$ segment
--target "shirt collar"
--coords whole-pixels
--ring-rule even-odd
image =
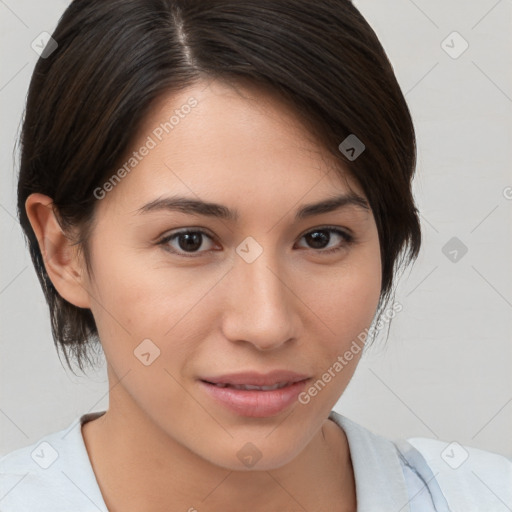
[[[410,512],[409,499],[402,467],[396,448],[393,442],[383,437],[376,435],[362,426],[332,410],[328,417],[344,430],[348,441],[354,474],[356,488],[357,512],[368,512],[391,511]]]
[[[99,411],[85,414],[76,419],[68,428],[59,432],[59,438],[54,440],[62,446],[61,454],[66,460],[61,461],[62,465],[66,468],[65,475],[71,482],[91,503],[90,511],[104,512],[108,511],[95,476],[82,433],[81,427],[86,422],[97,418],[107,411]],[[66,446],[72,446],[72,449],[65,450]]]

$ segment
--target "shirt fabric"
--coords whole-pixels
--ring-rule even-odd
[[[356,488],[357,512],[507,512],[512,510],[512,460],[492,452],[427,438],[413,438],[406,440],[392,441],[374,433],[333,410],[329,416],[346,434],[353,466]],[[47,435],[31,445],[15,450],[0,458],[0,512],[108,512],[92,467],[81,431],[81,425],[100,416],[106,411],[83,414],[73,421],[67,428]]]

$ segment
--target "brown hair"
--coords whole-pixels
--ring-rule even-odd
[[[315,130],[315,136],[361,185],[373,211],[379,233],[382,267],[382,287],[378,311],[382,312],[391,295],[393,281],[406,256],[410,262],[417,257],[421,243],[420,223],[410,187],[416,164],[415,135],[410,113],[389,61],[374,31],[349,0],[148,0],[75,0],[68,6],[52,36],[59,47],[37,61],[31,80],[20,139],[21,155],[18,189],[18,215],[28,242],[30,253],[50,309],[53,341],[63,351],[70,370],[70,354],[83,371],[86,361],[92,364],[88,348],[100,342],[91,310],[74,306],[59,295],[48,277],[38,243],[25,211],[25,202],[30,193],[39,192],[51,197],[59,220],[65,230],[78,229],[76,240],[90,270],[87,243],[93,224],[97,199],[92,191],[111,177],[119,160],[128,150],[144,117],[162,94],[183,89],[202,78],[218,78],[230,83],[246,81],[268,88],[293,107],[298,117]],[[365,144],[365,151],[353,161],[338,149],[339,144],[353,133]]]

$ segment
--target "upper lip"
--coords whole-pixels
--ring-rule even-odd
[[[309,378],[309,376],[305,374],[300,374],[296,372],[284,370],[276,370],[264,374],[252,371],[244,372],[201,378],[201,380],[211,383],[216,384],[247,385],[260,386],[270,386],[281,383],[295,383]]]

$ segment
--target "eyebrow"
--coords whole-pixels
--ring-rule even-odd
[[[135,214],[141,214],[158,211],[178,211],[188,214],[212,217],[234,222],[240,218],[239,210],[229,208],[220,204],[198,200],[181,196],[174,196],[155,199],[136,210]],[[368,211],[370,207],[366,199],[354,193],[348,193],[329,198],[316,203],[302,205],[297,211],[295,217],[296,221],[348,207],[356,207]]]

